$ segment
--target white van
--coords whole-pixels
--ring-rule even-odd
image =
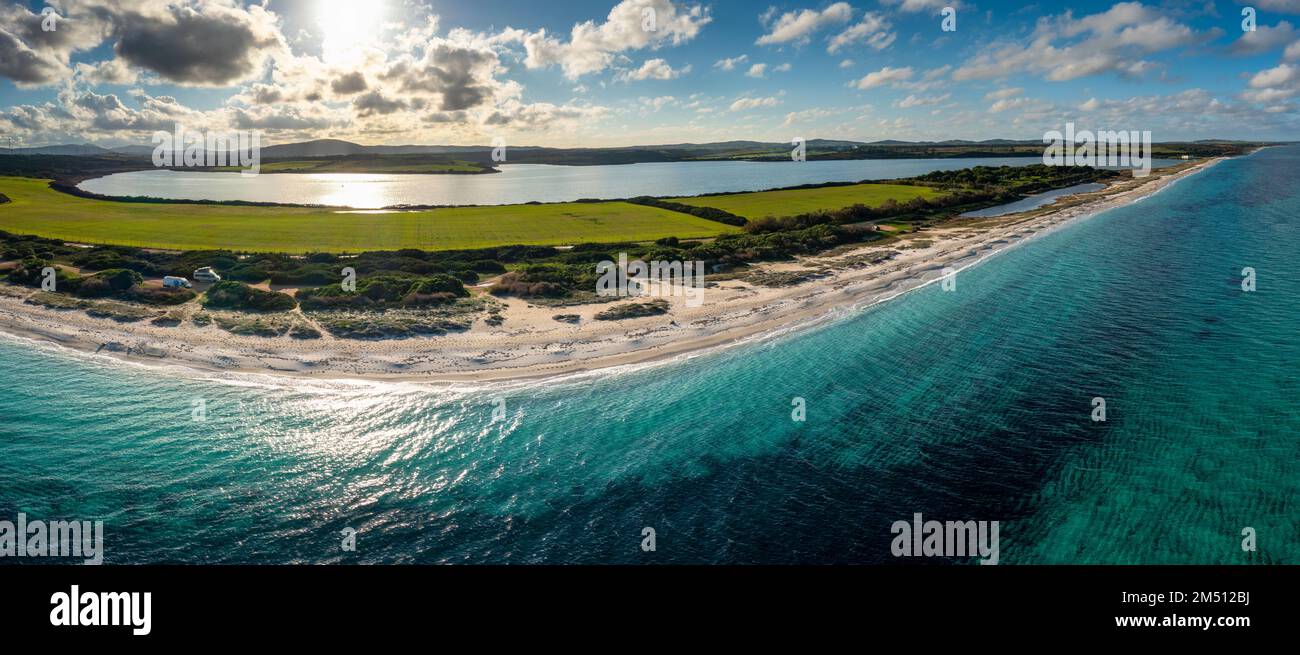
[[[188,279],[180,277],[167,276],[162,279],[162,284],[164,288],[175,289],[190,289],[192,286]]]
[[[209,282],[214,283],[219,282],[223,279],[210,267],[204,267],[194,271],[193,278],[198,281],[203,282]]]

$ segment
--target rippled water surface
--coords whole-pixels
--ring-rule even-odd
[[[80,186],[85,190],[111,196],[142,196],[175,199],[266,202],[338,206],[371,209],[402,205],[495,205],[654,196],[684,196],[737,191],[753,191],[806,184],[910,177],[938,170],[953,170],[976,166],[1018,166],[1041,163],[1037,157],[965,159],[829,161],[771,163],[739,162],[685,162],[598,166],[501,165],[501,174],[469,175],[264,174],[248,177],[235,173],[213,173],[178,171],[147,171],[117,174],[84,182]],[[1173,160],[1156,160],[1155,166],[1174,165]]]

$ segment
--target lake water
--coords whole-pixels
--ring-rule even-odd
[[[890,555],[891,524],[921,512],[927,520],[998,520],[1002,563],[1300,563],[1296,505],[1300,482],[1300,149],[1292,146],[1224,163],[1139,202],[1066,226],[958,274],[955,292],[934,285],[809,330],[655,367],[561,381],[439,389],[407,384],[331,382],[155,370],[0,337],[0,501],[0,517],[104,519],[107,562],[291,563],[684,563],[899,562]],[[1245,554],[1239,545],[1243,527],[1257,530],[1259,551]],[[340,552],[343,529],[358,530],[357,552]],[[1258,291],[1242,292],[1242,268],[1257,270]],[[657,552],[640,550],[644,527],[657,530]],[[806,400],[807,422],[791,421],[793,398]],[[1097,396],[1107,400],[1107,422],[1090,420]],[[206,422],[190,420],[196,399],[206,401]],[[503,399],[507,419],[493,422],[497,399]]]
[[[962,214],[965,218],[997,217],[1035,209],[1052,203],[1060,198],[1072,195],[1097,191],[1104,189],[1107,185],[1096,183],[1087,183],[1050,191],[1029,196],[1015,202]]]
[[[83,182],[79,188],[108,196],[144,196],[172,199],[267,202],[340,206],[367,210],[400,205],[494,205],[655,196],[668,197],[739,191],[752,191],[808,184],[903,178],[941,170],[954,170],[976,166],[1019,166],[1041,163],[1040,157],[1007,158],[782,162],[683,162],[601,166],[501,165],[501,174],[471,175],[265,174],[249,177],[240,174],[173,171],[146,171],[116,174]],[[1179,162],[1158,159],[1155,166],[1168,166]]]

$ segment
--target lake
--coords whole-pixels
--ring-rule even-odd
[[[935,171],[955,170],[977,166],[1020,166],[1041,163],[1038,157],[1004,158],[934,159],[785,162],[681,162],[594,166],[561,166],[526,164],[501,165],[502,173],[479,175],[309,174],[263,174],[247,178],[241,174],[159,170],[125,173],[89,180],[79,185],[83,190],[110,196],[144,196],[171,199],[266,202],[338,206],[369,210],[398,205],[496,205],[652,196],[665,197],[762,190],[816,183],[891,179],[916,176]],[[1172,160],[1156,160],[1155,167],[1169,166],[1180,162]]]

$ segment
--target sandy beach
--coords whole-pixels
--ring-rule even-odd
[[[1223,160],[1213,159],[1155,172],[1145,179],[1123,180],[1101,191],[1073,196],[1045,208],[1004,217],[961,220],[885,243],[866,244],[796,261],[758,265],[755,270],[776,273],[809,273],[812,279],[790,286],[766,287],[739,280],[720,281],[705,290],[701,306],[689,307],[684,297],[673,298],[667,315],[620,321],[595,321],[593,316],[609,306],[541,307],[516,298],[501,299],[507,306],[501,326],[489,326],[479,319],[469,331],[428,338],[376,341],[338,339],[327,334],[317,341],[237,336],[214,325],[163,327],[144,322],[128,324],[90,317],[79,311],[51,309],[23,302],[31,290],[6,285],[0,294],[0,331],[85,351],[104,353],[138,363],[235,372],[254,372],[320,378],[382,379],[447,383],[535,379],[659,361],[810,325],[842,311],[883,301],[942,278],[946,269],[960,270],[1063,224],[1139,200]],[[580,315],[577,325],[555,321],[556,314]]]

